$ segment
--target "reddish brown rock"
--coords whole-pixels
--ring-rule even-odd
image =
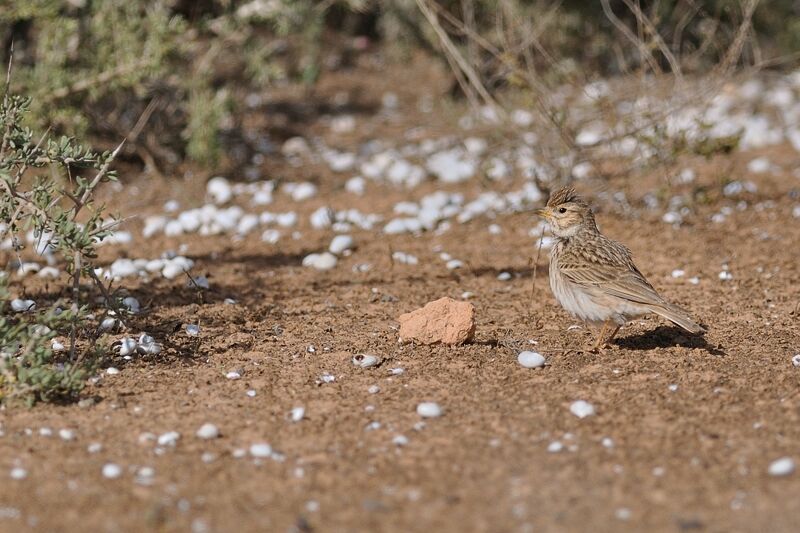
[[[460,302],[448,297],[445,297],[429,303],[420,309],[399,316],[400,327],[399,336],[403,341],[413,341],[425,344],[441,343],[446,344],[461,344],[471,339],[475,331],[474,306],[467,302]]]

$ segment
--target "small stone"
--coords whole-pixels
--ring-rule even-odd
[[[380,392],[380,387],[376,385],[373,385],[368,388],[368,392],[371,394],[376,394]]]
[[[10,477],[15,480],[22,480],[26,478],[28,474],[27,470],[20,467],[16,467],[11,469],[10,473]]]
[[[187,326],[186,324],[186,331],[187,335],[191,336],[195,336],[199,335],[200,329],[199,325],[192,324],[188,324]]]
[[[292,422],[297,422],[301,421],[304,417],[305,413],[305,407],[299,406],[292,409],[290,414],[290,418]]]
[[[251,398],[256,396],[257,392],[255,390],[251,389],[247,391],[246,390],[246,395]]]
[[[220,436],[220,432],[217,426],[211,423],[205,423],[196,431],[196,436],[201,439],[215,439]]]
[[[106,463],[102,468],[102,474],[105,478],[110,479],[115,479],[120,477],[122,473],[122,468],[118,465],[114,463]]]
[[[266,458],[270,457],[272,453],[272,449],[270,445],[266,443],[257,443],[252,445],[251,444],[249,451],[251,456],[258,458]]]
[[[354,239],[349,235],[338,235],[332,239],[329,247],[329,251],[333,254],[340,255],[346,251],[352,249],[354,246]]]
[[[403,314],[399,318],[400,325],[399,336],[404,340],[416,341],[425,344],[441,343],[446,344],[461,344],[471,339],[475,332],[474,307],[471,303],[457,301],[450,298],[444,297],[412,312]]]
[[[369,354],[356,354],[352,359],[352,363],[356,366],[363,368],[368,368],[376,366],[380,364],[381,360],[379,357]]]
[[[595,408],[589,403],[583,400],[579,400],[574,402],[570,405],[570,412],[579,418],[584,418],[595,414]]]
[[[608,449],[610,449],[614,447],[614,443],[612,439],[608,437],[604,437],[601,442],[602,446]]]
[[[798,367],[800,367],[800,354],[797,354],[793,356],[791,361],[792,361],[793,366]]]
[[[519,364],[526,368],[539,368],[544,366],[546,361],[544,357],[540,354],[536,352],[530,351],[522,351],[518,356],[518,360]]]
[[[217,455],[216,453],[212,452],[204,452],[201,456],[202,463],[203,462],[207,464],[212,462],[216,460],[218,456]]]
[[[397,446],[405,446],[409,443],[409,439],[406,436],[402,435],[397,435],[393,438],[392,442]]]
[[[230,380],[237,380],[241,378],[241,374],[239,372],[235,371],[231,371],[226,374],[226,378]]]
[[[553,441],[548,445],[547,450],[550,453],[558,453],[562,451],[564,446],[563,445],[560,441]]]
[[[102,444],[97,442],[92,442],[87,448],[87,452],[90,453],[99,453],[102,449],[103,448]]]
[[[62,440],[69,441],[74,440],[76,435],[75,436],[75,431],[71,429],[63,429],[59,430],[59,436]]]
[[[110,367],[106,369],[106,374],[111,375],[116,375],[120,373],[120,370],[114,367]]]
[[[627,508],[622,507],[624,508],[620,508],[615,511],[615,517],[620,520],[625,521],[629,520],[631,516],[631,511]]]
[[[416,410],[417,414],[425,418],[435,418],[441,416],[443,413],[442,409],[437,403],[433,402],[423,402],[418,404]]]
[[[775,476],[778,477],[791,475],[795,470],[795,464],[792,458],[784,457],[774,461],[769,465],[768,472],[771,476]]]
[[[180,437],[179,433],[175,431],[171,431],[163,434],[158,437],[157,442],[159,446],[175,446]]]

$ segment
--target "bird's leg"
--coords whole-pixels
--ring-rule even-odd
[[[604,346],[609,346],[611,342],[621,327],[621,325],[617,325],[610,335],[606,340],[604,344]]]
[[[608,329],[609,324],[610,320],[606,320],[603,324],[596,341],[592,348],[594,352],[598,351],[602,345],[606,330]]]

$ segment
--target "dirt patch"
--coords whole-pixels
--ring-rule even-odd
[[[800,370],[790,360],[800,350],[798,325],[800,225],[793,216],[797,155],[786,147],[763,152],[787,171],[754,179],[760,192],[746,196],[748,209],[733,210],[721,224],[710,220],[726,199],[698,205],[679,228],[662,223],[659,212],[620,209],[607,195],[595,196],[601,230],[631,247],[639,267],[667,299],[688,309],[709,331],[704,337],[689,336],[658,318],[647,317],[623,327],[612,348],[595,355],[585,350],[592,336],[558,307],[547,288],[545,255],[540,258],[532,292],[535,218],[528,212],[476,219],[443,232],[388,236],[377,231],[353,230],[358,249],[324,272],[301,266],[303,256],[326,249],[334,233],[309,227],[308,216],[321,205],[389,213],[393,204],[443,187],[427,182],[410,193],[388,185],[370,184],[361,198],[344,191],[342,175],[316,175],[320,195],[297,205],[278,195],[270,210],[297,209],[301,238],[286,237],[273,246],[253,234],[237,241],[225,236],[140,237],[141,221],[132,221],[136,246],[102,248],[104,262],[120,256],[156,257],[166,250],[179,250],[196,262],[191,274],[208,276],[211,289],[203,292],[181,280],[126,280],[124,284],[146,310],[129,325],[134,334],[145,330],[165,346],[159,356],[111,361],[122,372],[103,375],[85,390],[89,403],[3,411],[0,468],[24,468],[28,477],[0,484],[1,530],[217,531],[559,531],[794,531],[800,511],[800,474],[775,479],[766,472],[771,461],[787,455],[800,461]],[[470,291],[478,325],[472,342],[457,347],[398,344],[397,317],[441,296],[459,298]],[[177,198],[188,208],[202,199],[202,181],[157,182],[132,179],[117,202],[129,213],[156,213],[166,199]],[[606,185],[636,206],[660,183],[656,172],[635,182],[617,179]],[[719,188],[719,164],[697,161],[697,187]],[[547,356],[547,367],[533,370],[517,364],[517,353],[528,348]],[[423,420],[414,409],[422,401],[438,402],[444,416]],[[570,403],[583,399],[595,406],[596,414],[581,420],[569,412]],[[25,291],[32,298],[52,298],[52,287],[26,280]],[[350,361],[357,352],[379,355],[381,365],[362,369]],[[205,422],[218,426],[222,437],[207,441],[194,435]],[[723,167],[737,172],[753,154],[733,154]],[[481,183],[473,182],[448,188],[472,196],[485,190]],[[267,442],[275,453],[266,459],[252,456],[250,447]],[[174,447],[151,440],[171,430],[181,434]],[[102,467],[110,462],[122,467],[118,479],[104,478]],[[415,266],[391,259],[398,249],[419,259]],[[441,253],[463,260],[464,268],[447,270]],[[301,180],[308,171],[285,168],[283,178]],[[57,431],[73,428],[77,438],[62,441]],[[187,336],[185,324],[199,324],[199,336]],[[725,267],[733,279],[718,278]]]

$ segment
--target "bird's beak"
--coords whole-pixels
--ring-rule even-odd
[[[544,208],[540,209],[537,209],[535,213],[546,220],[549,220],[551,216],[551,212],[549,208]]]

